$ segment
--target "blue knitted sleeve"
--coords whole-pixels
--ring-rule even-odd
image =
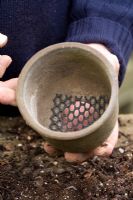
[[[121,83],[124,77],[126,66],[133,48],[133,0],[76,0],[72,0],[71,22],[69,26],[68,34],[66,40],[67,41],[71,41],[89,43],[101,43],[105,45],[110,51],[118,57],[120,64],[119,82]]]

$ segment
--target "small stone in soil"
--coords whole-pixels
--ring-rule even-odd
[[[40,187],[43,186],[43,177],[39,176],[37,177],[35,177],[35,185],[36,187]]]
[[[119,148],[119,152],[122,154],[126,151],[122,148]]]

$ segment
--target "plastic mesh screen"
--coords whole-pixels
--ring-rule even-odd
[[[59,94],[56,94],[55,98],[53,100],[52,117],[51,115],[50,122],[51,122],[49,128],[54,131],[59,131],[64,132],[81,130],[82,129],[89,126],[99,119],[106,109],[108,105],[109,101],[109,97],[107,96],[100,96],[96,97],[92,96],[74,96],[76,97]]]

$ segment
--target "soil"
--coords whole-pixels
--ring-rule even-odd
[[[61,154],[55,157],[50,157],[43,151],[43,139],[36,133],[27,126],[21,117],[13,118],[8,118],[0,117],[0,200],[56,200],[54,199],[63,200],[132,200],[133,198],[133,122],[133,115],[121,115],[119,119],[120,128],[119,141],[112,155],[107,158],[103,158],[96,156],[80,164],[67,163]]]

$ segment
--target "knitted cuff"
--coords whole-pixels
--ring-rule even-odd
[[[68,34],[66,40],[67,41],[79,42],[86,43],[99,43],[103,44],[114,54],[118,57],[120,65],[119,78],[119,84],[121,85],[123,79],[125,74],[127,62],[128,62],[132,50],[133,44],[133,39],[131,34],[129,30],[125,27],[120,24],[108,19],[103,18],[99,17],[88,17],[74,22],[70,24]]]

